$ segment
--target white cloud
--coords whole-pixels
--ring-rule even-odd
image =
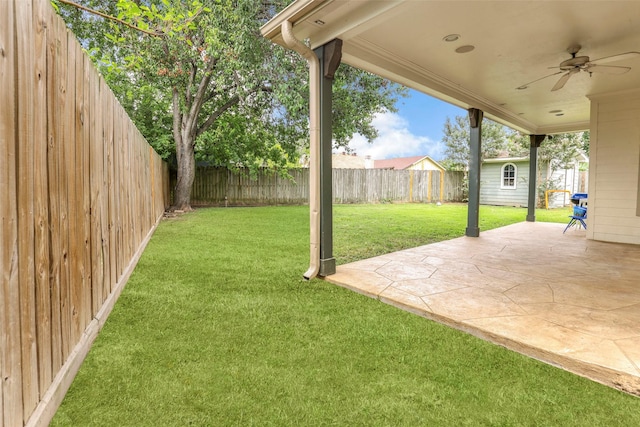
[[[420,136],[412,134],[408,129],[409,125],[407,121],[396,113],[387,113],[377,114],[371,124],[378,130],[379,136],[371,143],[367,142],[366,138],[359,134],[356,134],[348,146],[360,156],[364,156],[369,155],[376,160],[400,157],[405,157],[423,155],[427,155],[437,160],[442,159],[445,147],[441,142],[432,140],[425,136]]]

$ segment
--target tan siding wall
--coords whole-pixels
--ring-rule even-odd
[[[589,188],[589,209],[587,237],[598,240],[626,243],[640,244],[640,218],[638,212],[640,137],[640,90],[621,94],[597,96],[592,98],[591,117],[591,132]]]

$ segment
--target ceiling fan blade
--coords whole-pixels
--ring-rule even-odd
[[[556,91],[564,87],[564,86],[571,76],[580,70],[572,70],[561,76],[561,77],[553,87],[550,91]]]
[[[537,79],[535,80],[520,86],[515,89],[519,90],[522,90],[528,88],[528,86],[539,81],[558,74],[562,73],[564,71],[560,71],[553,73]]]
[[[590,73],[594,72],[598,72],[615,75],[623,74],[631,70],[631,67],[613,66],[601,65],[593,64],[589,64],[584,70]]]
[[[630,59],[636,59],[640,57],[640,52],[630,51],[632,52],[628,52],[601,58],[590,61],[589,60],[589,64],[599,65],[612,62],[625,60]]]

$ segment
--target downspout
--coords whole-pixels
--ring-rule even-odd
[[[309,88],[310,94],[309,98],[310,124],[310,161],[309,165],[310,181],[309,205],[310,211],[310,268],[303,274],[306,281],[316,277],[320,268],[320,247],[319,243],[320,231],[320,194],[319,190],[320,176],[320,92],[320,65],[318,57],[310,48],[296,38],[292,31],[292,24],[289,20],[281,24],[281,33],[284,41],[288,48],[297,52],[305,58],[309,65]]]

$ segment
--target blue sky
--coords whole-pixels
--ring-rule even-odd
[[[399,100],[397,106],[398,112],[378,115],[374,120],[373,125],[378,129],[379,137],[370,144],[360,135],[356,135],[348,145],[360,156],[371,155],[374,160],[422,155],[427,155],[436,160],[442,160],[445,148],[442,142],[442,131],[445,120],[448,116],[452,119],[457,115],[467,115],[466,111],[460,108],[410,89],[408,97]]]

